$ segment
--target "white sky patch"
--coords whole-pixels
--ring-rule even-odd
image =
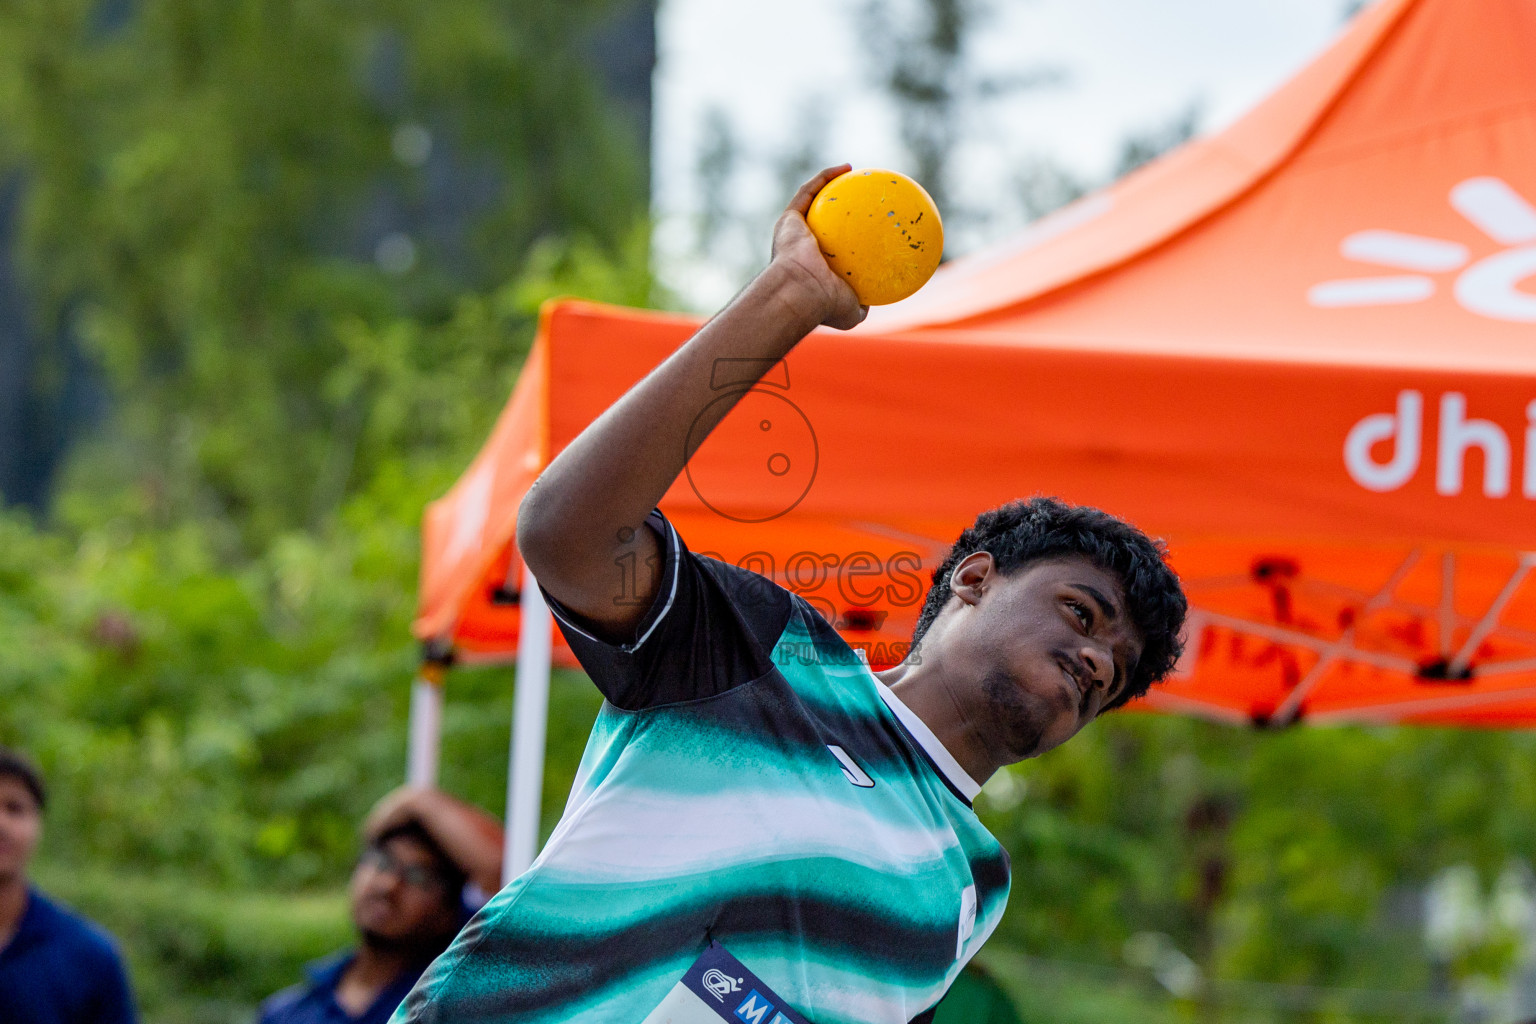
[[[767,256],[767,222],[784,198],[774,164],[803,143],[807,117],[823,119],[826,161],[845,159],[857,166],[911,167],[898,138],[896,114],[874,83],[870,63],[855,34],[862,0],[777,0],[770,4],[688,0],[663,0],[659,13],[653,165],[656,253],[663,278],[691,306],[706,311],[726,299]],[[1194,103],[1200,103],[1204,131],[1224,127],[1306,64],[1341,29],[1344,0],[992,0],[993,16],[976,35],[972,64],[977,74],[1000,77],[1051,66],[1067,73],[1062,84],[1020,92],[976,107],[953,162],[955,199],[982,215],[960,241],[968,249],[1016,231],[1024,219],[1015,178],[1021,165],[1044,158],[1083,179],[1101,180],[1110,173],[1126,136],[1165,125]],[[699,197],[697,167],[705,115],[712,106],[724,110],[744,148],[727,204],[736,217],[757,222],[743,233],[732,259],[697,252]]]

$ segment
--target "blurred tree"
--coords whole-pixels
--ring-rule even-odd
[[[960,125],[957,113],[981,88],[967,78],[966,53],[969,34],[983,10],[980,0],[925,0],[901,10],[889,0],[870,0],[861,14],[861,36],[876,67],[877,78],[897,107],[901,137],[913,161],[913,173],[942,209],[949,209],[951,199],[947,174],[949,156],[959,139]]]
[[[701,253],[711,251],[730,221],[729,191],[740,157],[741,146],[727,113],[718,106],[712,106],[705,112],[702,124],[702,137],[697,154],[695,171],[699,186],[700,201],[696,245]]]
[[[774,159],[775,196],[779,197],[779,210],[787,198],[794,195],[797,189],[830,162],[828,157],[831,101],[825,95],[811,95],[802,98],[798,103],[794,118],[794,145]],[[774,212],[775,220],[778,212],[777,208]]]
[[[0,334],[25,346],[0,345],[0,425],[68,405],[70,366],[91,361],[110,400],[104,420],[76,447],[42,516],[0,511],[0,741],[34,753],[54,784],[40,872],[127,937],[148,1021],[248,1020],[251,1005],[346,930],[337,899],[277,900],[270,893],[339,885],[356,853],[355,827],[371,802],[401,779],[421,507],[451,484],[504,403],[544,299],[564,293],[642,305],[658,300],[649,275],[644,94],[654,53],[649,0],[441,0],[435,4],[171,0],[0,3],[0,209],[20,238],[0,252]],[[501,808],[513,673],[488,668],[454,674],[445,739],[445,783],[495,811]],[[584,680],[557,682],[546,807],[557,813],[598,701]]]
[[[1073,172],[1051,159],[1038,156],[1027,158],[1020,162],[1013,175],[1015,197],[1027,221],[1033,221],[1069,204],[1087,193],[1121,178],[1194,137],[1198,132],[1202,114],[1200,101],[1193,101],[1164,123],[1128,135],[1122,140],[1109,179],[1097,182]]]
[[[1119,154],[1112,175],[1116,180],[1189,140],[1197,134],[1202,116],[1202,106],[1199,100],[1192,102],[1163,124],[1131,134],[1122,141]]]
[[[1092,968],[1132,981],[1138,971],[1165,991],[1141,997],[1146,1006],[1204,1004],[1210,1020],[1445,1020],[1453,1001],[1434,990],[1437,951],[1423,941],[1422,892],[1444,869],[1460,865],[1490,901],[1510,886],[1510,857],[1527,860],[1536,845],[1536,789],[1529,767],[1536,756],[1536,736],[1526,733],[1417,729],[1308,729],[1250,732],[1157,716],[1118,713],[1056,751],[997,776],[984,790],[977,810],[1013,854],[1013,894],[994,946],[1031,952],[1036,963],[1076,972],[1086,1001]],[[1484,979],[1507,986],[1518,967],[1506,931],[1463,941],[1451,963],[1456,985]],[[1187,986],[1175,966],[1180,954],[1199,969]],[[1034,1001],[1015,988],[1026,1017]]]
[[[922,183],[950,222],[986,211],[969,211],[952,190],[951,167],[979,106],[987,101],[1023,90],[1058,84],[1064,78],[1059,68],[1039,67],[1006,74],[979,74],[971,48],[976,33],[994,13],[984,0],[866,0],[859,18],[859,34],[877,81],[896,108],[900,137],[912,160],[912,176]]]
[[[144,2],[106,33],[93,0],[0,8],[0,114],[7,164],[24,169],[22,269],[42,339],[78,340],[104,368],[114,396],[114,416],[90,470],[153,493],[160,523],[197,514],[224,520],[247,546],[327,515],[378,458],[375,390],[383,386],[378,356],[351,345],[360,324],[376,329],[400,316],[439,324],[451,317],[458,292],[488,287],[515,274],[536,238],[555,232],[617,246],[645,211],[645,155],[632,127],[614,118],[588,65],[591,34],[615,5],[604,0],[457,0],[428,7],[395,2],[361,5],[273,4],[264,0]],[[518,332],[503,332],[489,358],[503,370],[463,380],[468,389],[500,391],[518,357]],[[438,444],[444,437],[413,413],[399,418],[389,444]],[[401,373],[442,373],[452,353],[400,351]]]
[[[72,436],[92,418],[98,386],[73,338],[66,334],[45,349],[31,315],[25,289],[9,243],[15,236],[24,179],[20,171],[0,171],[0,497],[40,513],[46,506],[49,482]]]
[[[1033,221],[1069,204],[1087,193],[1092,187],[1090,183],[1052,160],[1039,156],[1023,160],[1013,174],[1016,197],[1026,220]]]
[[[368,806],[402,778],[407,684],[419,654],[411,638],[422,506],[449,487],[495,410],[481,407],[464,380],[495,367],[490,360],[542,301],[560,293],[638,304],[651,296],[644,230],[633,230],[611,257],[595,242],[544,240],[517,279],[486,297],[465,296],[441,326],[397,318],[376,329],[355,321],[349,338],[377,372],[367,429],[388,438],[401,417],[429,415],[446,441],[442,451],[420,446],[385,455],[321,528],[284,530],[259,552],[231,563],[218,525],[194,516],[155,527],[143,491],[69,487],[61,493],[51,529],[41,531],[22,514],[0,512],[0,743],[19,746],[40,760],[53,788],[40,866],[49,883],[133,941],[128,949],[148,1020],[166,1023],[248,1020],[255,1001],[296,976],[300,962],[346,934],[343,900],[296,902],[275,893],[340,885],[356,853],[356,828]],[[502,808],[514,677],[508,668],[457,669],[450,681],[444,740],[444,786],[496,812]],[[554,686],[544,799],[546,831],[559,813],[600,698],[585,678],[561,673]],[[401,355],[417,351],[442,353],[448,370],[416,375]],[[290,909],[324,906],[330,922]]]

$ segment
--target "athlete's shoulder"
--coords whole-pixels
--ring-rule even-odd
[[[752,627],[752,632],[759,637],[776,637],[787,625],[797,600],[794,594],[771,579],[744,565],[734,565],[710,553],[691,555],[694,562],[724,597]]]

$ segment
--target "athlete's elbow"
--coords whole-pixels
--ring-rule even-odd
[[[559,519],[540,490],[535,486],[524,497],[519,508],[516,525],[516,542],[520,555],[537,578],[543,576],[556,559],[561,545]]]

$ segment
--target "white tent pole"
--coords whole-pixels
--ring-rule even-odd
[[[552,618],[532,573],[525,569],[520,590],[521,617],[509,769],[505,844],[502,875],[503,886],[528,868],[534,859],[538,838],[546,740],[552,640]]]
[[[443,704],[443,666],[429,663],[423,665],[412,686],[409,720],[407,783],[413,786],[436,788],[438,775]]]

